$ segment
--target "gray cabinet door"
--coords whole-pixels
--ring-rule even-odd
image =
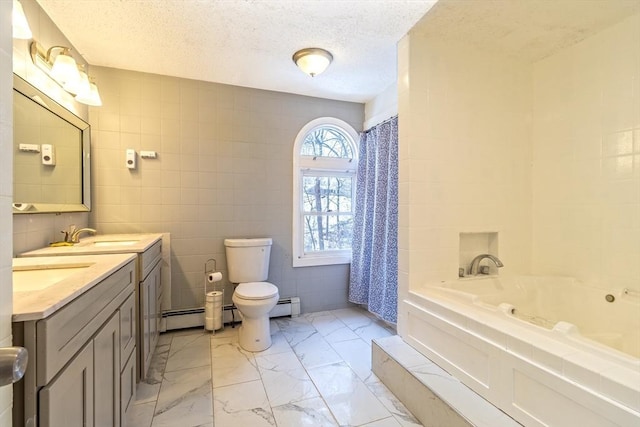
[[[95,416],[95,427],[120,427],[120,336],[119,329],[120,321],[118,312],[116,311],[94,338],[94,352],[95,406],[94,410]]]
[[[135,347],[137,331],[135,303],[135,295],[132,293],[126,301],[122,305],[119,310],[120,318],[120,357],[123,365],[125,364]]]
[[[136,380],[137,376],[136,371],[136,355],[134,351],[129,356],[128,360],[122,371],[120,380],[121,386],[121,426],[127,426],[127,417],[132,407],[136,397]]]
[[[157,320],[160,315],[157,297],[157,290],[161,284],[161,264],[159,261],[145,279],[140,284],[140,313],[142,314],[141,331],[141,344],[142,344],[140,365],[141,375],[141,379],[146,377],[153,353],[159,337],[158,321]]]
[[[39,407],[40,427],[94,427],[94,378],[93,341],[90,341],[75,357],[51,382],[40,391]]]

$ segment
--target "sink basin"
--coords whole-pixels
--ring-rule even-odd
[[[21,292],[25,292],[42,290],[54,285],[72,275],[92,266],[94,263],[82,263],[80,264],[39,265],[29,266],[13,267],[13,283],[14,291]]]
[[[94,246],[127,246],[136,244],[140,241],[138,240],[112,240],[108,241],[104,240],[106,241],[95,241],[91,244]]]

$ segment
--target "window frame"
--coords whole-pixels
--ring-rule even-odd
[[[304,214],[302,194],[304,176],[351,176],[352,198],[351,216],[354,214],[355,191],[358,157],[358,145],[359,137],[357,131],[345,121],[331,117],[322,117],[313,120],[306,124],[299,132],[296,137],[293,149],[293,192],[292,251],[292,261],[293,267],[317,266],[326,265],[347,264],[351,262],[351,249],[317,251],[305,253],[304,248]],[[319,127],[334,127],[347,136],[353,152],[353,158],[349,159],[333,157],[315,157],[302,155],[301,150],[307,135]]]

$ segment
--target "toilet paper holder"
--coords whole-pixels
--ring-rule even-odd
[[[215,283],[222,281],[222,274],[215,270],[217,270],[216,260],[212,258],[205,262],[204,273],[204,296],[205,310],[204,329],[214,332],[218,329],[223,328],[223,313],[224,289],[217,290]],[[209,292],[207,288],[208,283],[213,285],[213,291]]]

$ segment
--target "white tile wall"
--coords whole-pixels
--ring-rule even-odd
[[[500,274],[527,273],[530,265],[530,226],[531,204],[530,165],[531,161],[530,146],[531,73],[528,65],[491,53],[484,52],[454,43],[447,43],[409,35],[401,42],[399,51],[400,137],[400,254],[401,288],[419,286],[429,282],[457,278],[459,253],[459,236],[461,232],[498,232],[499,256],[505,265]]]
[[[303,313],[347,306],[348,265],[292,269],[291,250],[292,170],[293,142],[301,127],[314,118],[328,116],[341,118],[360,130],[364,119],[364,105],[356,104],[106,68],[93,68],[100,85],[103,107],[89,109],[93,134],[93,184],[95,208],[89,222],[102,233],[121,232],[170,232],[172,240],[172,305],[174,309],[202,306],[204,290],[204,262],[213,257],[225,275],[226,299],[229,303],[232,290],[226,279],[226,267],[223,238],[268,236],[273,238],[269,279],[278,286],[282,297],[299,296]],[[129,149],[158,151],[158,159],[152,160],[138,158],[137,170],[125,168],[125,150]]]
[[[623,287],[638,288],[640,281],[640,42],[640,15],[637,14],[584,41],[534,65],[533,144],[533,266],[535,271],[544,274],[572,275],[602,288],[613,290]]]
[[[12,195],[12,142],[13,138],[12,129],[12,50],[11,19],[12,3],[7,1],[0,1],[0,8],[0,347],[11,345],[12,284],[11,268],[12,258],[11,250],[12,244],[12,209],[11,205]],[[12,387],[0,387],[0,425],[11,425]]]
[[[573,276],[607,289],[637,288],[640,278],[640,48],[640,16],[636,14],[600,33],[535,64],[516,63],[507,58],[447,42],[407,35],[399,45],[400,175],[400,298],[412,287],[434,280],[454,279],[458,232],[498,232],[499,256],[505,262],[504,274],[556,274]],[[404,334],[402,309],[398,330]]]

